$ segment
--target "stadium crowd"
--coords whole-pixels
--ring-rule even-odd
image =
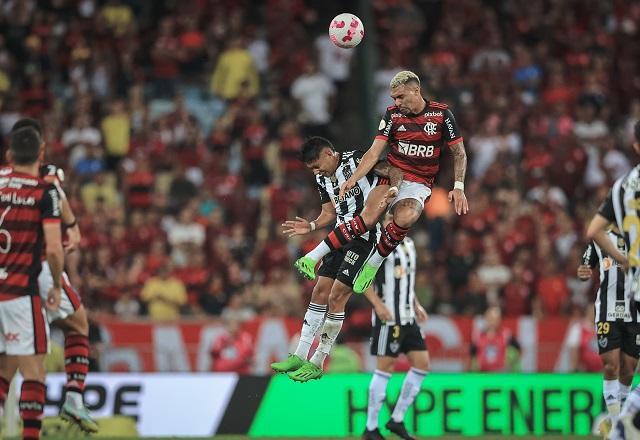
[[[291,262],[325,235],[321,230],[298,241],[289,241],[279,232],[282,221],[297,215],[312,219],[320,209],[312,175],[296,158],[303,137],[316,133],[339,140],[345,100],[356,82],[353,52],[334,48],[326,36],[326,24],[335,12],[319,1],[266,0],[255,7],[248,1],[198,0],[155,2],[116,0],[9,0],[0,4],[0,131],[5,145],[11,125],[22,115],[42,121],[50,161],[64,168],[67,175],[65,185],[83,232],[82,250],[67,256],[68,271],[89,309],[129,318],[145,315],[157,320],[209,315],[246,319],[258,314],[302,316],[312,285],[296,275]],[[452,183],[452,162],[447,156],[421,225],[412,229],[419,251],[417,293],[430,313],[479,315],[490,305],[502,305],[505,316],[568,314],[591,299],[591,285],[578,281],[575,272],[585,245],[583,229],[612,182],[639,161],[630,152],[632,124],[640,118],[639,2],[597,0],[552,2],[463,0],[450,9],[440,2],[389,0],[373,2],[379,54],[375,82],[378,114],[389,104],[388,81],[401,68],[413,69],[422,79],[426,97],[450,104],[462,130],[469,158],[467,191],[471,213],[456,217],[445,197]],[[369,309],[362,298],[355,299],[350,312],[351,335],[367,335]],[[366,148],[372,139],[364,138],[359,145]]]

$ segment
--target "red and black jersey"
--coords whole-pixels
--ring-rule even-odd
[[[389,145],[388,162],[403,171],[405,180],[423,183],[431,187],[438,172],[441,152],[441,148],[444,144],[451,146],[463,141],[453,115],[447,105],[427,100],[424,110],[417,114],[402,114],[396,105],[390,106],[380,123],[377,138],[387,141]]]
[[[27,295],[38,295],[37,279],[41,269],[41,257],[44,246],[43,224],[47,222],[61,223],[60,196],[55,186],[38,177],[15,171],[10,167],[0,168],[0,300],[8,300]]]

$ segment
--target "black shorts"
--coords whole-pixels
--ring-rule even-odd
[[[321,276],[336,279],[352,288],[356,276],[367,259],[374,246],[375,242],[371,240],[368,241],[359,237],[348,244],[341,248],[330,253],[324,257],[318,270],[318,276]],[[371,231],[369,236],[375,238],[375,234]]]
[[[637,359],[640,357],[640,323],[616,321],[603,322],[596,322],[596,333],[599,355],[615,349],[621,349],[622,352]]]
[[[387,325],[377,324],[372,329],[372,335],[370,341],[370,354],[376,356],[384,356],[397,357],[401,353],[407,353],[411,351],[427,351],[426,343],[421,333],[418,324],[414,322],[413,324],[405,325]]]

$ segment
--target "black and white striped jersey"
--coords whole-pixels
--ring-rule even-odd
[[[340,188],[354,173],[364,153],[358,150],[354,150],[341,153],[338,166],[334,175],[330,177],[316,175],[317,186],[320,194],[321,204],[331,202],[335,207],[337,225],[345,223],[352,219],[357,214],[361,213],[365,205],[366,200],[370,191],[380,183],[380,177],[371,172],[359,180],[354,187],[350,190],[341,198],[339,196]],[[369,233],[362,235],[362,239],[369,240]],[[377,224],[378,235],[380,232],[380,228]]]
[[[405,325],[412,324],[416,319],[414,306],[415,296],[416,254],[415,244],[411,238],[406,237],[403,241],[386,259],[376,277],[376,287],[377,293],[394,317],[391,321],[385,321],[384,325]],[[380,323],[376,314],[372,311],[372,325],[374,326]]]
[[[616,224],[624,239],[628,251],[629,271],[626,276],[629,278],[631,295],[635,295],[637,300],[640,290],[640,164],[615,182],[607,198],[599,209],[599,214]]]
[[[617,321],[630,322],[640,322],[637,304],[633,299],[630,290],[630,282],[625,275],[624,270],[594,242],[590,242],[583,255],[582,264],[593,268],[598,264],[600,284],[595,301],[595,322]],[[609,239],[618,249],[622,253],[626,254],[626,245],[622,236],[610,230],[607,234]]]

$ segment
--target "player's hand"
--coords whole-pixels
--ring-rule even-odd
[[[74,226],[66,230],[67,236],[67,240],[64,245],[64,249],[66,253],[70,253],[74,251],[79,248],[81,237],[80,231],[78,225]]]
[[[289,238],[300,235],[304,235],[311,232],[311,225],[309,221],[303,218],[296,216],[296,220],[289,220],[285,221],[282,225],[283,230],[283,234],[287,235]]]
[[[379,305],[375,307],[375,312],[378,317],[380,320],[385,322],[390,321],[394,318],[393,317],[390,311],[386,305],[382,304]]]
[[[379,204],[379,208],[384,208],[390,204],[397,196],[399,191],[397,187],[394,186],[389,188],[383,199],[381,200]]]
[[[428,315],[425,309],[419,304],[415,304],[415,311],[417,322],[420,323],[426,322],[428,319]]]
[[[448,193],[448,198],[449,202],[454,202],[454,206],[455,210],[458,215],[465,214],[467,213],[469,209],[467,200],[465,195],[463,191],[459,189],[454,189]]]
[[[339,198],[341,199],[344,197],[345,193],[349,191],[355,186],[356,182],[351,179],[353,178],[348,178],[343,185],[341,185],[339,193]]]
[[[61,300],[61,288],[57,287],[52,287],[48,293],[47,300],[45,305],[46,309],[51,310],[57,310],[60,304]]]
[[[592,275],[592,270],[589,266],[585,265],[580,265],[577,270],[577,276],[580,280],[585,281],[591,279]]]

